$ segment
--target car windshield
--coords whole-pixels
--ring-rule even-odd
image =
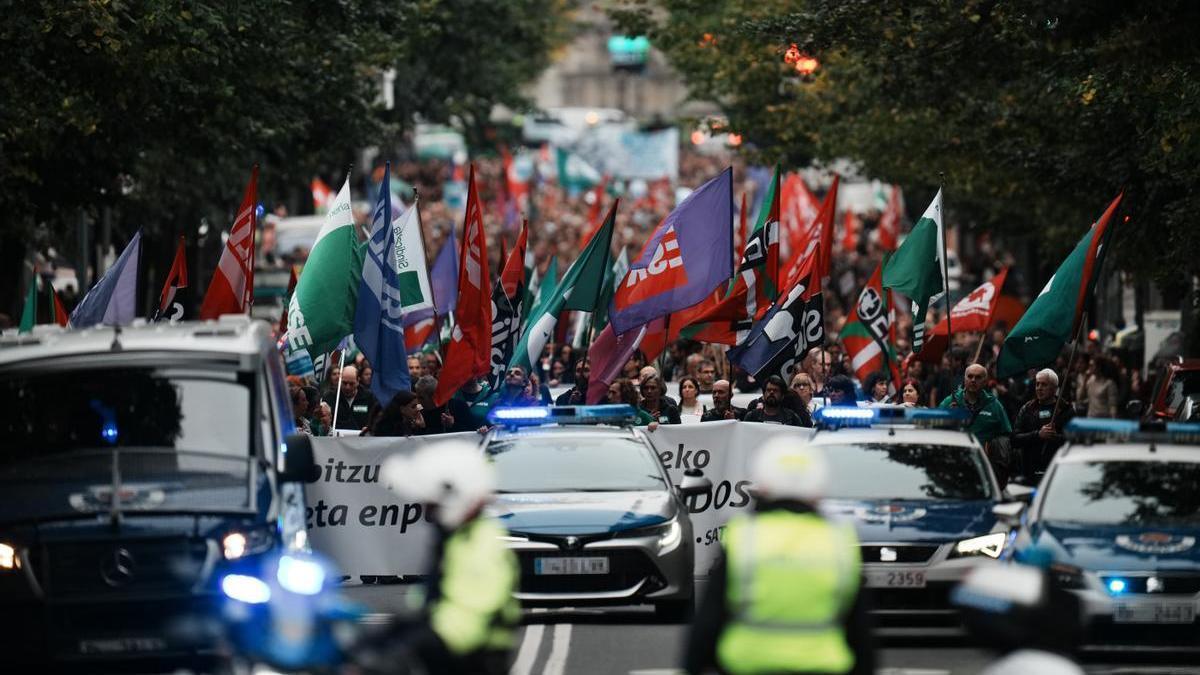
[[[638,440],[626,437],[578,436],[532,436],[498,441],[489,445],[486,451],[496,467],[499,493],[588,491],[633,491],[662,489],[666,487],[657,459],[649,448]]]
[[[1144,461],[1110,461],[1100,462],[1061,463],[1055,469],[1047,488],[1041,512],[1041,519],[1112,525],[1200,525],[1200,463]]]
[[[126,366],[118,368],[94,368],[0,374],[0,405],[6,412],[0,422],[0,520],[17,520],[106,510],[115,507],[125,510],[224,510],[249,508],[249,479],[251,467],[251,394],[247,378],[225,367]]]
[[[827,494],[831,498],[856,499],[922,499],[979,500],[991,498],[992,491],[981,453],[971,448],[939,445],[862,443],[828,445],[822,446],[831,469],[831,474]]]

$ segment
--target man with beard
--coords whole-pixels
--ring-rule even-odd
[[[577,361],[574,368],[574,376],[575,380],[574,385],[571,389],[559,395],[555,401],[555,405],[582,405],[586,403],[586,397],[589,383],[590,369],[590,362],[586,357]]]
[[[760,407],[748,411],[742,419],[748,422],[760,422],[786,425],[791,426],[802,426],[802,421],[797,413],[784,405],[784,397],[786,393],[786,385],[783,379],[777,375],[772,375],[765,380],[763,387],[763,394]]]
[[[701,418],[701,422],[708,422],[729,419],[741,420],[747,412],[732,405],[732,390],[730,382],[722,379],[714,382],[712,388],[712,396],[714,407],[706,411]]]

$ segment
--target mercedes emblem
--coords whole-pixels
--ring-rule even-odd
[[[135,578],[135,560],[132,554],[125,548],[117,548],[101,559],[100,564],[100,572],[103,579],[110,587],[117,588],[127,585]]]

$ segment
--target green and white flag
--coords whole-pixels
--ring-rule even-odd
[[[341,340],[353,332],[353,324],[365,249],[354,226],[350,196],[350,185],[348,177],[332,204],[300,275],[288,308],[287,352],[306,349],[314,360],[336,348]]]
[[[944,236],[942,206],[942,192],[940,188],[931,203],[903,243],[887,262],[882,271],[882,286],[897,291],[912,301],[913,325],[912,347],[914,353],[919,352],[924,342],[926,312],[941,296],[945,289],[943,252],[944,248]]]
[[[419,212],[418,203],[414,202],[393,224],[395,235],[395,265],[399,287],[402,313],[406,315],[419,310],[432,309],[434,305]]]

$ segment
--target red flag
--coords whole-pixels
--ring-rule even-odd
[[[178,308],[179,312],[169,312],[172,304],[180,290],[188,287],[185,241],[184,236],[180,235],[174,259],[160,294],[160,301],[158,309],[155,315],[155,320],[182,318],[182,305]]]
[[[57,325],[65,327],[68,325],[69,317],[56,290],[51,285],[50,290],[53,300],[54,316],[53,320]]]
[[[811,230],[820,208],[819,204],[801,177],[794,173],[788,175],[783,183],[782,209],[783,208],[781,225],[783,232],[782,238],[788,245],[788,250],[784,253],[794,260],[800,258],[813,238]]]
[[[858,246],[858,233],[860,224],[856,214],[852,211],[848,209],[844,214],[843,227],[843,234],[841,242],[841,250],[848,253],[856,250]]]
[[[295,290],[297,284],[298,278],[294,264],[290,269],[290,276],[288,285],[285,293],[283,310],[281,316],[277,329],[277,334],[284,335],[287,331],[288,306]]]
[[[427,318],[419,321],[409,326],[405,327],[405,339],[406,351],[411,354],[421,349],[429,339],[436,326],[436,321],[432,315]]]
[[[434,400],[437,406],[444,405],[456,391],[472,378],[486,374],[490,368],[492,318],[490,296],[490,275],[486,237],[476,185],[473,165],[468,180],[468,194],[460,256],[458,291],[458,303],[455,313],[456,322],[445,355]]]
[[[879,244],[886,251],[895,251],[897,247],[900,221],[902,216],[901,192],[899,186],[893,186],[889,198],[887,206],[878,223]]]
[[[1008,268],[1003,268],[1000,272],[976,288],[968,295],[955,304],[951,311],[951,321],[955,330],[959,332],[983,332],[989,329],[1007,274]],[[925,346],[913,356],[917,360],[929,363],[939,363],[949,344],[948,323],[944,317],[926,337]]]
[[[606,173],[597,185],[593,189],[594,202],[589,206],[587,221],[589,223],[598,223],[602,212],[602,204],[608,178]]]
[[[258,168],[255,164],[232,228],[200,309],[200,319],[214,319],[223,314],[248,312],[251,304],[253,285],[255,238],[257,223],[256,207],[257,203],[256,195]]]
[[[500,277],[500,282],[506,296],[520,302],[518,292],[523,290],[525,282],[525,256],[527,247],[528,229],[528,220],[525,220],[513,249],[506,256],[502,256],[503,265]]]
[[[315,212],[320,213],[327,212],[336,194],[331,189],[319,176],[312,179],[310,186]]]
[[[885,364],[891,369],[893,382],[899,379],[896,356],[892,348],[893,324],[894,313],[890,289],[884,290],[881,285],[881,266],[878,266],[861,292],[844,326],[840,336],[857,378],[864,383],[870,374],[884,369]]]
[[[1093,275],[1095,271],[1095,264],[1100,247],[1107,243],[1106,232],[1113,215],[1123,198],[1123,189],[1110,204],[1097,222],[1085,258],[1079,291],[1075,309],[1071,335],[1077,335],[1088,296],[1092,293],[1094,284]]]
[[[822,204],[821,210],[818,214],[814,227],[819,227],[820,247],[819,247],[821,258],[819,259],[818,278],[824,280],[830,276],[831,265],[832,261],[833,229],[836,210],[837,197],[841,176],[835,173],[829,190]]]

